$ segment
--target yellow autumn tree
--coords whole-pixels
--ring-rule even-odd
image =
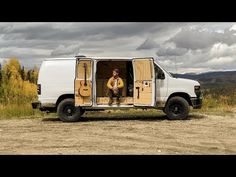
[[[2,103],[3,101],[7,104],[14,103],[20,104],[25,103],[31,101],[37,97],[37,88],[36,84],[32,83],[28,80],[23,80],[22,77],[22,69],[18,59],[14,58],[12,58],[3,63],[2,74],[1,94],[1,98]]]

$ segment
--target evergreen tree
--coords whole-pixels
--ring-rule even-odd
[[[29,70],[28,69],[27,74],[26,80],[29,81],[31,80],[31,70]]]
[[[23,81],[24,80],[26,79],[25,76],[25,70],[23,65],[20,73],[21,73],[21,77]]]

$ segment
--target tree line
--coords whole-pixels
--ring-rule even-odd
[[[8,60],[3,62],[3,64],[0,64],[0,104],[20,104],[27,103],[37,98],[37,81],[39,69],[36,66],[32,69],[25,69],[25,67],[21,65],[18,59],[16,58],[12,58]]]

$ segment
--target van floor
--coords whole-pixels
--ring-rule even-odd
[[[133,97],[120,97],[120,105],[132,105],[133,103]],[[100,105],[107,105],[109,101],[109,97],[97,97],[97,104]],[[112,105],[113,104],[116,104],[117,102],[116,103],[116,99],[114,96],[113,101]]]

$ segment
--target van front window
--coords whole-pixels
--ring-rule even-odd
[[[165,73],[167,73],[170,77],[174,77],[164,68],[156,61],[153,63],[155,64],[155,68],[158,67],[160,69],[165,71]]]

